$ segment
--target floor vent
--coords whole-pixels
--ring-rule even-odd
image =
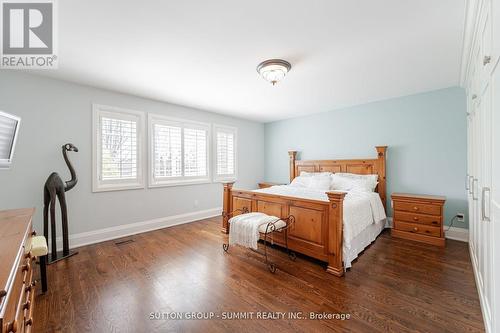
[[[115,242],[115,245],[119,246],[120,245],[128,244],[134,242],[134,239],[125,239],[127,240],[123,240]]]

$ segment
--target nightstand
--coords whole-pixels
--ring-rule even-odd
[[[286,185],[282,183],[270,182],[260,182],[258,185],[260,189],[267,188],[272,186],[281,185]]]
[[[447,198],[440,196],[395,193],[391,195],[393,210],[393,228],[390,234],[395,237],[407,239],[444,247],[445,241],[443,226],[444,222],[444,205]]]

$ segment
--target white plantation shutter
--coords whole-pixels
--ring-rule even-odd
[[[132,120],[115,119],[106,117],[101,117],[101,145],[102,149],[101,154],[101,180],[133,179],[137,179],[137,122]]]
[[[18,119],[13,118],[2,113],[0,113],[0,160],[9,160],[11,156],[11,152],[13,148],[14,138],[18,124],[19,123]]]
[[[234,180],[236,177],[236,129],[234,128],[222,126],[215,126],[215,134],[214,141],[215,139],[216,169],[216,180]]]
[[[188,177],[207,176],[207,130],[188,128],[184,128],[184,176]]]
[[[142,155],[141,142],[143,142],[144,128],[144,114],[140,112],[99,105],[93,105],[94,115],[94,127],[95,135],[93,152],[95,163],[93,171],[94,176],[93,189],[95,192],[133,188],[143,188],[142,165]]]
[[[180,127],[157,124],[153,124],[153,149],[154,167],[153,171],[156,178],[163,177],[182,177],[182,128]]]
[[[208,158],[209,156],[208,142],[210,125],[206,124],[170,118],[161,115],[149,114],[149,121],[151,153],[150,159],[151,173],[149,178],[150,186],[169,186],[181,184],[208,182],[209,176]]]

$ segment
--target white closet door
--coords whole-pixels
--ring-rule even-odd
[[[492,268],[492,293],[493,297],[492,312],[492,332],[500,332],[500,69],[496,68],[491,82],[492,88],[492,126],[491,131],[492,143],[492,147],[491,159],[492,163],[490,213],[490,220],[492,243],[492,255],[491,262],[493,263]],[[500,39],[500,30],[498,36]]]
[[[478,183],[480,191],[478,194],[479,217],[478,222],[481,235],[480,246],[481,256],[479,266],[484,283],[483,288],[485,304],[485,315],[488,320],[492,320],[493,281],[492,280],[492,245],[491,222],[491,211],[490,206],[491,192],[492,160],[492,141],[491,134],[492,122],[491,79],[488,79],[481,97],[480,118],[480,135],[481,139],[480,144],[480,178]]]

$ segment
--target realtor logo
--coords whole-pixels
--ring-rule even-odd
[[[43,0],[28,2],[31,0],[0,0],[1,6],[2,29],[1,38],[2,55],[0,64],[2,68],[23,69],[57,68],[57,56],[55,53],[55,4],[53,0]]]

